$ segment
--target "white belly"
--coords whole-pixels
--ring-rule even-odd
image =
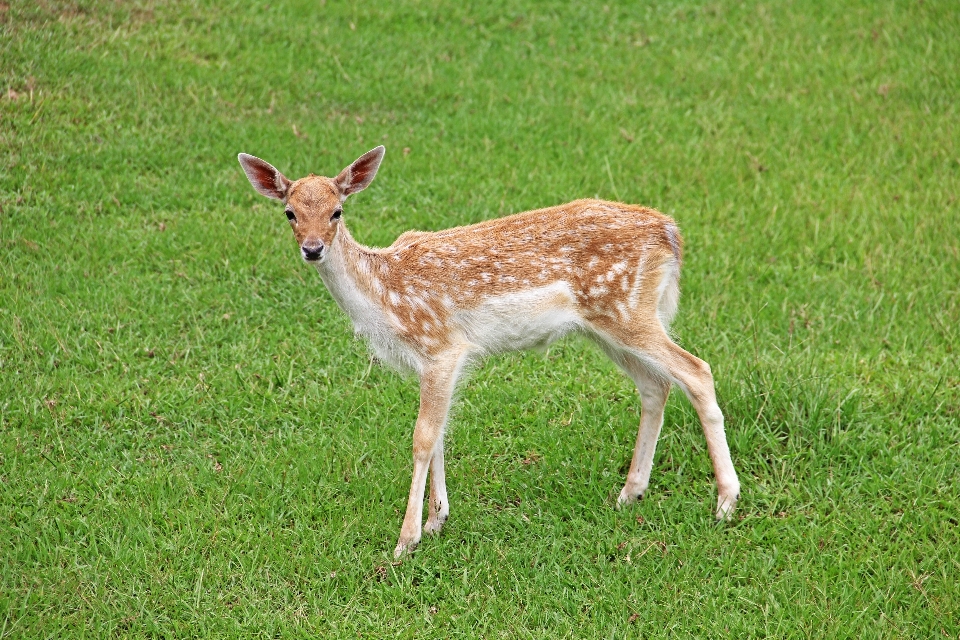
[[[485,353],[497,353],[516,350],[545,347],[565,335],[582,327],[584,322],[576,311],[575,300],[570,285],[562,280],[543,287],[488,298],[478,307],[456,313],[454,322],[460,327],[466,339]]]

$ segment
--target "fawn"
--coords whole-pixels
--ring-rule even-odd
[[[641,399],[640,425],[630,468],[617,507],[640,500],[648,487],[654,453],[671,384],[678,384],[695,408],[703,427],[718,486],[717,519],[729,519],[739,495],[739,482],[730,455],[709,365],[676,345],[667,332],[678,305],[682,242],[674,220],[650,208],[597,200],[583,200],[438,232],[406,231],[388,248],[368,248],[356,242],[345,227],[342,205],[348,196],[366,188],[376,175],[386,149],[380,146],[366,153],[333,178],[312,175],[292,182],[264,160],[242,153],[237,158],[256,192],[282,202],[304,261],[314,265],[330,293],[378,358],[398,369],[416,372],[420,381],[420,408],[413,435],[413,478],[395,556],[413,549],[420,542],[423,499],[429,470],[429,512],[424,531],[437,534],[450,513],[444,475],[443,435],[457,381],[468,365],[488,354],[544,346],[574,331],[588,335],[636,383]]]

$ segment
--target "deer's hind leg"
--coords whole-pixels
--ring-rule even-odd
[[[697,411],[707,443],[708,452],[712,461],[718,488],[717,519],[730,519],[740,494],[740,485],[731,457],[725,434],[724,417],[717,403],[713,376],[708,364],[675,344],[665,334],[654,350],[656,360],[684,392]]]
[[[605,332],[608,340],[605,350],[626,370],[637,383],[642,401],[641,422],[635,452],[626,484],[618,500],[619,505],[635,501],[647,489],[655,445],[662,423],[662,414],[671,381],[679,386],[693,405],[701,422],[718,487],[717,519],[729,519],[739,497],[740,485],[733,465],[725,435],[723,415],[717,403],[712,373],[708,364],[676,345],[657,321],[651,319],[643,331],[632,332],[621,327],[609,326]],[[613,339],[615,346],[609,344],[609,338]]]
[[[669,393],[671,385],[670,381],[645,366],[639,358],[629,354],[622,354],[620,365],[636,384],[641,398],[641,417],[635,447],[625,484],[617,500],[617,507],[631,504],[642,498],[648,488],[657,441],[662,428],[664,409]]]

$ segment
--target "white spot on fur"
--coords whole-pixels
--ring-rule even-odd
[[[646,255],[646,251],[644,251],[639,260],[635,275],[634,283],[629,293],[628,300],[628,305],[631,310],[635,309],[638,303],[641,287],[645,269]]]

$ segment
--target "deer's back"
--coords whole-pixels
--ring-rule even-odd
[[[406,232],[390,247],[376,251],[382,267],[374,276],[374,285],[400,334],[427,349],[442,348],[458,331],[490,352],[524,348],[549,342],[588,321],[624,322],[654,310],[661,268],[668,263],[678,270],[681,257],[681,238],[672,219],[652,209],[597,200],[582,200],[438,232]]]

